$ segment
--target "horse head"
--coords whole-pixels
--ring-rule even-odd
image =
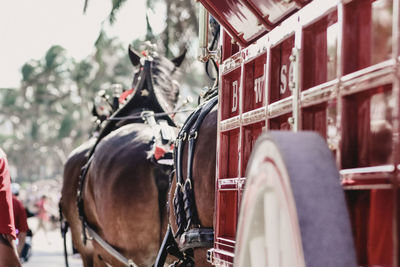
[[[142,119],[120,119],[121,117],[133,115],[137,118],[144,111],[150,111],[165,114],[157,117],[167,121],[170,126],[176,126],[169,113],[173,112],[178,100],[179,92],[179,87],[174,77],[178,73],[177,69],[182,63],[186,54],[186,50],[179,56],[171,60],[161,56],[156,52],[153,45],[147,45],[148,49],[143,51],[142,55],[129,46],[128,52],[132,65],[137,68],[134,72],[132,84],[132,95],[128,101],[108,118],[108,122],[101,131],[94,148],[100,140],[107,135],[114,129],[133,122],[142,121]],[[90,156],[94,150],[93,148],[89,154]]]
[[[133,95],[125,106],[129,106],[129,109],[133,110],[151,110],[157,113],[170,113],[174,110],[178,100],[179,92],[179,88],[178,84],[174,78],[178,72],[178,68],[182,63],[186,54],[186,50],[179,56],[171,60],[159,55],[155,50],[155,46],[147,43],[147,49],[140,53],[134,50],[132,46],[129,46],[128,52],[132,65],[136,67],[136,71],[134,72],[132,85]],[[174,124],[170,116],[165,115],[165,119],[167,119],[172,126]]]

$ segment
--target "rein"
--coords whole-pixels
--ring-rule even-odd
[[[143,114],[144,112],[137,113],[133,115],[120,117],[111,117],[105,120],[112,121],[126,120],[135,119],[144,119],[148,116],[157,117],[162,117],[166,115],[176,114],[180,113],[191,112],[195,110],[193,109],[180,109],[182,110],[178,110],[170,112],[166,112],[152,113],[151,115],[145,114]]]
[[[61,200],[59,203],[59,217],[60,229],[63,240],[64,255],[65,263],[66,267],[69,267],[68,258],[67,248],[66,237],[67,231],[68,233],[69,224],[64,218],[62,210]]]
[[[91,239],[95,240],[100,246],[112,256],[120,262],[126,266],[131,267],[137,267],[137,266],[133,261],[133,260],[127,258],[115,249],[102,238],[98,235],[96,231],[95,231],[86,223],[85,227],[88,231],[88,232],[91,237]]]

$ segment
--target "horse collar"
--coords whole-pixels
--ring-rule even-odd
[[[178,229],[174,237],[179,237],[193,226],[196,228],[200,228],[200,222],[195,205],[193,185],[193,159],[198,132],[205,117],[217,103],[218,99],[219,98],[216,97],[206,102],[193,113],[189,117],[182,128],[178,136],[175,147],[175,151],[176,181],[177,183],[173,201],[175,216],[177,221]],[[186,179],[183,178],[182,163],[182,159],[185,142],[187,136],[188,149],[187,170],[186,175]]]

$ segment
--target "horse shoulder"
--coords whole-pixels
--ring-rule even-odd
[[[214,206],[215,173],[216,159],[217,120],[217,111],[215,107],[205,118],[200,128],[197,141],[193,164],[193,179],[196,197],[195,201],[198,212],[199,219],[204,227],[212,227],[213,223],[213,211],[209,208]]]

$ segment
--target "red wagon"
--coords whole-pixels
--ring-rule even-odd
[[[325,255],[335,258],[348,257],[350,267],[353,250],[359,266],[399,266],[399,199],[398,189],[399,169],[400,85],[399,66],[400,0],[199,0],[223,27],[219,73],[219,105],[216,194],[215,233],[214,247],[209,252],[209,262],[219,266],[298,266],[344,266],[343,264],[323,265]],[[312,135],[301,132],[306,130],[318,133],[325,142]],[[207,57],[210,51],[202,50],[202,56]],[[273,132],[265,137],[263,132]]]

